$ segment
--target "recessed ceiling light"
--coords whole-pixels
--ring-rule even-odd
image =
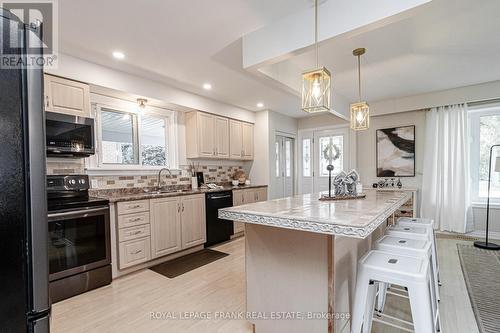
[[[125,56],[123,52],[119,51],[114,51],[112,54],[114,58],[119,59],[120,59],[120,60],[125,58]]]
[[[265,107],[263,106],[265,105],[261,102],[260,102],[255,105],[259,108]]]
[[[205,90],[210,90],[212,89],[212,85],[209,83],[205,83],[204,82],[203,87]]]

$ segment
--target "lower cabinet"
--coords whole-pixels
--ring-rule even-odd
[[[145,262],[151,259],[151,248],[150,237],[146,237],[122,242],[119,243],[119,263],[120,269],[122,269],[138,264]]]
[[[233,190],[233,206],[238,206],[243,204],[247,204],[262,201],[267,201],[267,187],[250,189]],[[234,234],[236,234],[244,231],[244,223],[236,221],[234,221]]]
[[[179,197],[168,197],[164,198],[154,199],[150,200],[150,213],[152,232],[152,258],[156,258],[179,251],[182,249],[181,240],[181,216],[180,218],[181,205]]]
[[[195,195],[191,196],[181,197],[181,214],[180,218],[181,222],[181,245],[183,249],[206,243],[206,224],[205,203],[205,199],[204,195]]]

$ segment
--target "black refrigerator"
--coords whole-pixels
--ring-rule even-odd
[[[41,52],[41,24],[24,25],[14,14],[0,8],[0,30],[1,36],[0,65],[0,332],[49,332],[50,305],[48,291],[48,269],[47,236],[48,232],[46,195],[44,114],[42,102],[43,90],[43,68],[23,65],[28,59],[27,45],[33,54],[33,48],[38,48]],[[17,68],[6,66],[3,61],[9,57],[23,60]]]

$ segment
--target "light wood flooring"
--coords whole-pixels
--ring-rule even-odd
[[[245,311],[244,239],[240,238],[214,248],[231,255],[173,279],[169,279],[148,269],[119,278],[110,285],[72,298],[53,305],[51,324],[52,333],[102,332],[165,332],[244,333],[252,333],[252,326],[244,320],[210,319],[169,319],[168,316],[179,316],[183,312],[195,312],[208,313],[213,318],[216,312],[234,312]],[[442,286],[440,308],[444,333],[479,333],[477,328],[462,274],[456,247],[457,242],[468,243],[451,239],[438,239]],[[407,300],[389,295],[385,312],[409,319],[409,308]],[[380,333],[405,332],[376,322],[372,332]],[[167,314],[163,319],[151,319],[151,312]]]

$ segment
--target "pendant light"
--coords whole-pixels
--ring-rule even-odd
[[[358,65],[358,102],[350,105],[350,125],[351,129],[356,130],[365,130],[369,128],[369,106],[366,101],[362,101],[361,96],[361,74],[360,57],[366,52],[365,48],[360,48],[353,50],[353,56],[357,57]]]
[[[302,73],[302,110],[309,113],[324,112],[330,110],[331,96],[331,73],[324,67],[319,68],[318,57],[318,9],[317,0],[314,0],[314,7],[315,39],[316,69],[308,71]]]

